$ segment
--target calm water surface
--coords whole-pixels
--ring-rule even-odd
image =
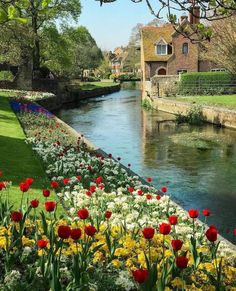
[[[219,227],[221,233],[236,244],[236,238],[233,234],[233,230],[236,226],[236,131],[227,129],[220,129],[208,124],[202,127],[176,126],[172,115],[161,112],[149,112],[141,109],[140,91],[136,90],[120,90],[122,91],[101,97],[94,98],[81,102],[72,108],[63,109],[57,113],[58,117],[83,134],[94,143],[108,153],[112,153],[114,157],[121,157],[124,165],[131,163],[133,171],[145,178],[151,176],[154,180],[153,184],[158,188],[164,185],[168,187],[168,193],[172,198],[186,209],[195,208],[201,209],[210,208],[213,214],[209,220],[209,224],[214,224]],[[227,140],[227,144],[222,141],[221,145],[215,146],[211,149],[205,150],[189,147],[173,142],[173,135],[191,136],[192,131],[205,133],[215,139]]]

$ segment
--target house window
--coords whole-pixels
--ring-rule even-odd
[[[224,72],[227,70],[223,68],[215,68],[210,70],[212,71],[210,72]]]
[[[177,74],[180,74],[187,73],[187,70],[185,69],[178,69],[177,72]]]
[[[167,44],[162,40],[158,42],[156,46],[156,53],[159,55],[167,55]]]
[[[186,55],[187,53],[188,55],[189,50],[188,43],[183,43],[182,48],[182,53]]]

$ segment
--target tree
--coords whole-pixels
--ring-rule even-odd
[[[213,63],[217,61],[217,65],[221,66],[221,67],[226,69],[230,72],[236,74],[236,15],[225,19],[223,19],[216,22],[213,22],[212,27],[212,31],[213,33],[210,42],[205,42],[202,44],[203,48],[202,58],[209,61],[214,62]]]
[[[32,49],[33,59],[33,66],[34,70],[38,70],[40,67],[40,48],[41,32],[44,26],[50,22],[71,18],[76,21],[81,13],[81,6],[79,0],[26,0],[10,1],[0,0],[0,21],[6,22],[17,20],[16,26],[19,26],[23,24],[28,26],[28,28],[33,32],[28,36],[33,38],[33,45]]]
[[[98,67],[103,59],[103,56],[101,51],[97,46],[96,42],[93,38],[85,26],[80,26],[76,28],[65,28],[63,32],[63,36],[69,44],[68,49],[68,53],[73,55],[73,64],[71,69],[73,73],[78,76],[79,75],[83,76],[83,72],[85,69],[89,69],[93,70]]]

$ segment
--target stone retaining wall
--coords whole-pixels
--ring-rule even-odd
[[[76,91],[67,92],[56,95],[48,98],[37,100],[35,100],[37,103],[44,107],[48,110],[51,111],[60,109],[63,105],[63,104],[74,103],[75,103],[83,99],[94,97],[96,97],[108,94],[119,91],[120,89],[120,84],[117,85],[108,87],[106,87],[96,88],[92,90]]]
[[[213,124],[230,128],[236,129],[236,111],[217,107],[211,106],[202,105],[202,111],[206,121]],[[176,114],[180,113],[184,115],[194,104],[185,102],[178,101],[162,98],[153,98],[147,97],[150,102],[155,109],[167,112],[169,113]]]

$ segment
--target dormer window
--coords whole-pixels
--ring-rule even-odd
[[[156,51],[157,55],[167,55],[167,43],[165,41],[161,40],[158,42],[157,41],[156,47]]]
[[[189,48],[188,43],[183,43],[182,48],[182,53],[186,55],[187,55],[189,51]]]

